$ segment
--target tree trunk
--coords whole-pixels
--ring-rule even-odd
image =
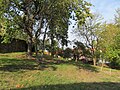
[[[52,32],[51,35],[51,56],[54,56],[54,37]]]
[[[96,66],[96,56],[95,58],[94,56],[93,61],[94,66]]]
[[[92,53],[93,65],[96,66],[96,58],[94,48],[92,45]]]
[[[42,46],[42,52],[44,55],[45,45],[45,41],[47,32],[47,28],[46,26],[45,32],[43,37]]]
[[[101,68],[101,72],[103,70],[104,62],[102,60]]]
[[[38,52],[37,45],[37,41],[35,44],[35,50],[36,58],[38,58]]]
[[[28,59],[31,59],[32,57],[32,37],[29,36],[28,39],[28,47],[27,51],[28,55]]]
[[[75,62],[77,62],[78,61],[76,57]]]

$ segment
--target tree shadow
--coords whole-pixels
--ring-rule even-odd
[[[92,72],[99,72],[99,70],[94,66],[90,64],[86,64],[81,61],[76,61],[78,62],[72,61],[67,61],[66,64],[70,64],[78,67],[78,69],[81,69],[86,70]]]
[[[0,67],[1,72],[2,71],[6,71],[13,72],[21,70],[37,70],[35,69],[36,65],[5,65],[2,67]]]
[[[35,70],[35,67],[38,65],[35,65],[34,61],[25,59],[26,60],[14,59],[2,58],[1,60],[0,58],[0,62],[2,65],[0,67],[0,71],[6,71],[13,72],[21,70]]]
[[[1,59],[0,60],[0,65],[1,63],[0,67],[0,71],[3,71],[16,72],[20,70],[39,70],[37,69],[42,70],[46,70],[46,69],[55,71],[57,69],[54,65],[56,64],[54,62],[50,62],[50,64],[48,60],[42,61],[38,64],[40,65],[37,64],[35,60],[24,59],[20,60],[21,59],[16,59],[12,58],[14,59],[3,58]]]
[[[34,86],[23,88],[24,87],[20,88],[21,87],[12,89],[10,90],[120,90],[120,83],[113,82],[115,83],[111,82],[82,82],[80,83],[67,84],[63,84],[51,85],[46,85]]]
[[[92,72],[99,72],[98,68],[97,68],[94,66],[90,64],[84,63],[80,60],[79,59],[76,63],[75,60],[62,59],[56,58],[52,58],[48,55],[44,55],[43,58],[45,59],[42,60],[41,58],[39,65],[42,66],[42,70],[43,70],[47,67],[51,67],[50,66],[54,67],[54,71],[55,70],[58,68],[54,66],[57,65],[65,64],[68,65],[73,65],[78,67],[78,69],[81,69],[86,70]]]
[[[40,60],[38,64],[37,64],[36,60],[31,60],[25,59],[19,60],[21,59],[16,59],[2,58],[1,60],[0,58],[0,62],[2,65],[0,67],[0,71],[6,71],[13,72],[21,70],[39,70],[37,69],[42,70],[46,70],[46,69],[54,71],[57,70],[56,64],[57,65],[65,64],[69,65],[73,65],[78,67],[78,69],[82,69],[91,71],[92,72],[98,72],[97,68],[89,64],[84,64],[81,62],[80,61],[76,62],[72,60],[71,61],[67,60],[68,61],[64,60],[61,60],[57,59],[53,60],[55,59],[50,60],[46,59],[42,60]]]
[[[42,70],[43,70],[47,67],[51,67],[52,66],[55,71],[56,69],[58,68],[54,66],[57,65],[65,64],[68,65],[73,65],[78,67],[78,69],[81,69],[86,70],[92,72],[98,72],[98,69],[95,67],[89,64],[82,63],[81,61],[76,62],[72,60],[71,61],[69,60],[62,60],[56,59],[57,60],[52,59],[54,60],[40,60],[39,66],[40,65]]]

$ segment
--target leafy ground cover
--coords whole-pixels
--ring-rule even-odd
[[[38,69],[38,65],[34,59],[30,60],[26,59],[26,57],[25,53],[7,53],[3,54],[0,54],[0,90],[8,90],[6,89],[15,90],[120,90],[120,70],[116,70],[107,68],[103,68],[103,71],[100,70],[100,67],[95,67],[91,65],[85,64],[80,63],[82,62],[77,62],[65,60],[53,59],[48,59],[42,60],[40,64],[39,65],[40,69]]]

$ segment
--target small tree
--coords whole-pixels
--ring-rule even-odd
[[[102,33],[101,34],[101,39],[99,41],[99,47],[101,48],[102,52],[104,55],[104,59],[105,59],[110,62],[111,62],[111,66],[112,65],[114,64],[112,63],[119,62],[119,49],[117,48],[116,37],[119,32],[119,30],[117,26],[113,24],[109,24],[105,26]]]
[[[95,42],[98,42],[99,38],[99,34],[101,31],[100,26],[101,28],[101,24],[102,16],[98,14],[95,14],[91,17],[87,18],[84,24],[82,25],[78,25],[78,27],[75,31],[75,34],[79,37],[80,41],[82,38],[84,42],[82,43],[84,43],[86,47],[91,49],[91,53],[92,57],[94,63],[92,64],[96,65],[96,54],[95,54],[97,50],[97,43]]]

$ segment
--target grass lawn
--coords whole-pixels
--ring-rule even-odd
[[[116,70],[112,69],[110,74],[110,69],[108,68],[103,68],[103,71],[100,71],[100,67],[95,67],[91,65],[83,64],[80,62],[75,63],[74,61],[70,61],[54,60],[46,60],[42,61],[40,65],[41,69],[40,70],[36,69],[38,68],[38,66],[33,58],[33,60],[27,60],[25,54],[26,53],[9,53],[5,54],[0,54],[0,90],[43,90],[120,90],[120,70]]]

